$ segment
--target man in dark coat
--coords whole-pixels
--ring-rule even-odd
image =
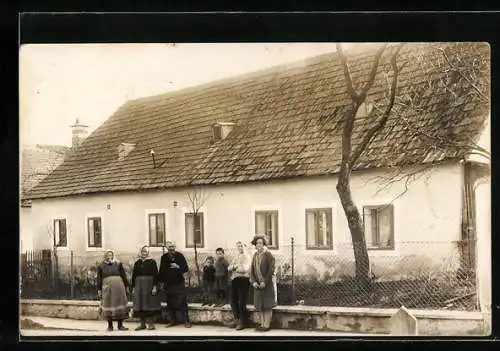
[[[183,254],[176,251],[175,243],[170,241],[166,243],[167,252],[161,258],[158,279],[161,285],[165,290],[170,322],[166,327],[170,327],[179,324],[177,317],[177,311],[182,314],[184,324],[186,328],[190,328],[191,326],[189,319],[184,274],[188,272],[188,264]]]

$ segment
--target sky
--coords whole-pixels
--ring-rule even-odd
[[[64,145],[71,145],[71,132],[70,125],[74,123],[76,118],[90,127],[89,132],[97,128],[119,108],[127,100],[159,94],[201,84],[218,79],[236,75],[335,51],[335,43],[263,43],[197,44],[39,44],[23,45],[20,50],[20,144],[25,145],[43,144]],[[347,50],[352,44],[344,44]]]

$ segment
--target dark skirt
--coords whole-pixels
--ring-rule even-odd
[[[152,295],[153,283],[153,277],[149,276],[140,276],[135,278],[135,283],[133,301],[133,310],[134,316],[139,317],[150,317],[160,313],[161,309],[161,303],[160,298],[158,292],[156,295]]]
[[[106,319],[120,320],[128,318],[129,311],[128,300],[126,293],[125,286],[121,277],[119,276],[110,276],[103,279],[101,304],[102,316]]]
[[[276,279],[274,276],[271,284],[267,286],[263,289],[254,289],[254,306],[256,311],[266,311],[270,310],[277,305],[277,288]]]

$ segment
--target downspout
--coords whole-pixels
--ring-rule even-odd
[[[473,187],[474,179],[471,164],[461,159],[462,171],[462,203],[460,253],[460,271],[464,278],[469,276],[474,273],[475,267],[475,239],[474,210],[474,196]]]

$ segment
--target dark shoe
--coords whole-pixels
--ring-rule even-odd
[[[267,328],[261,328],[261,331],[264,332],[270,331],[272,329],[269,327],[265,327]]]
[[[179,324],[177,323],[169,323],[164,327],[168,328],[173,327]]]
[[[113,331],[113,327],[108,327],[106,330],[109,332]]]
[[[236,330],[240,330],[245,329],[245,326],[242,319],[238,319],[238,323],[236,325]]]
[[[255,329],[255,331],[259,332],[263,331],[263,327],[259,325],[259,327],[258,325]]]
[[[184,325],[185,328],[191,328],[192,326],[190,322],[185,322]]]
[[[140,325],[134,329],[136,330],[134,331],[138,331],[146,329],[146,326],[144,325]]]
[[[147,328],[147,330],[155,330],[156,329],[154,325],[149,325]]]
[[[237,324],[236,321],[231,321],[228,325],[229,328],[236,328]]]
[[[118,330],[122,331],[126,331],[129,330],[129,329],[123,326],[119,326],[118,329]]]

